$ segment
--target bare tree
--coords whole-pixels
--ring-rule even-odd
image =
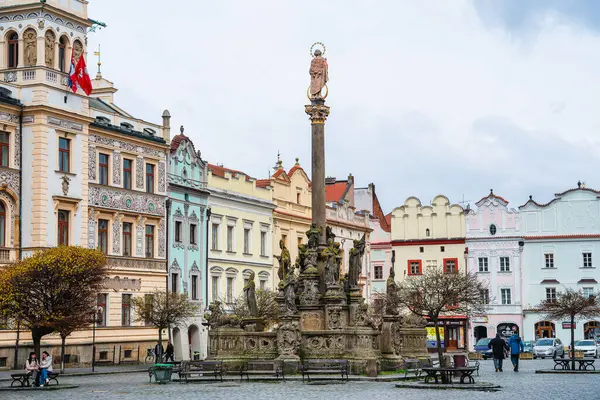
[[[447,273],[437,268],[428,268],[426,272],[420,275],[414,275],[408,276],[401,286],[398,301],[415,315],[427,318],[432,322],[436,333],[437,349],[440,365],[444,363],[439,330],[438,329],[440,316],[461,315],[470,315],[474,313],[483,312],[487,309],[484,304],[483,290],[487,288],[486,284],[478,279],[476,275],[471,273],[461,273],[455,272]]]
[[[262,318],[267,322],[276,322],[279,317],[279,307],[277,301],[276,302],[277,293],[273,291],[263,290],[258,290],[256,293],[258,312],[258,317]],[[243,318],[250,318],[251,316],[244,296],[241,296],[234,300],[232,312],[241,320]]]
[[[196,314],[199,308],[192,304],[186,294],[155,290],[152,294],[148,294],[143,297],[137,297],[133,299],[133,304],[137,321],[144,322],[158,329],[159,331],[159,341],[162,345],[162,330],[182,323]],[[156,354],[158,359],[162,359],[162,354]]]
[[[588,318],[592,319],[600,316],[600,303],[597,295],[590,296],[570,288],[566,288],[565,290],[557,293],[556,299],[548,299],[541,302],[536,308],[541,313],[549,320],[559,320],[569,319],[571,324],[571,355],[572,363],[571,368],[575,370],[575,362],[574,327],[576,318]]]

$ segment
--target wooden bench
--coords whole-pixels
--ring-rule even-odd
[[[303,383],[305,379],[305,376],[310,383],[310,375],[325,374],[335,374],[339,373],[341,375],[341,379],[347,381],[349,378],[349,373],[350,365],[348,360],[342,359],[312,359],[303,361],[300,367]]]
[[[180,378],[183,377],[184,381],[187,383],[190,377],[195,375],[199,377],[202,376],[214,376],[215,380],[220,379],[220,381],[223,381],[223,374],[222,361],[185,361],[180,364],[182,365],[178,374]]]
[[[420,377],[422,373],[422,369],[428,367],[435,367],[439,366],[439,363],[433,361],[429,358],[424,358],[420,359],[416,358],[408,358],[404,360],[405,378],[411,373],[415,373],[415,377]]]
[[[264,375],[273,376],[278,379],[281,378],[285,381],[284,369],[283,362],[275,360],[248,360],[246,365],[241,367],[240,372],[240,379],[242,382],[244,374],[249,382],[249,375]]]
[[[472,375],[476,370],[476,367],[463,367],[441,368],[438,367],[434,368],[427,367],[422,369],[427,375],[424,380],[427,384],[431,379],[434,379],[436,384],[439,382],[438,377],[442,378],[442,382],[445,376],[448,383],[452,383],[452,376],[456,373],[461,373],[460,382],[461,384],[465,384],[465,379],[470,384],[474,384],[475,381]]]
[[[11,387],[14,387],[18,383],[20,387],[30,387],[31,385],[30,379],[33,378],[33,375],[28,373],[15,373],[10,375],[13,381],[11,383]],[[48,372],[48,377],[49,381],[48,384],[49,386],[53,380],[56,385],[59,385],[58,379],[59,373],[55,372]]]

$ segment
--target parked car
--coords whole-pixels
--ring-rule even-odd
[[[491,340],[491,338],[482,338],[475,344],[474,348],[475,352],[481,354],[483,359],[492,358],[492,350],[488,348],[488,345]]]
[[[556,338],[546,338],[542,339],[538,339],[534,346],[533,351],[533,359],[540,358],[550,358],[563,357],[565,353],[564,345],[560,339]]]
[[[593,340],[580,340],[575,342],[575,351],[579,351],[584,352],[584,357],[592,357],[597,358],[600,354],[596,342]]]
[[[523,352],[526,353],[533,353],[533,350],[535,343],[534,341],[525,341],[523,342],[524,348]]]

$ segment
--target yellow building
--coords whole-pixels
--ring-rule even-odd
[[[391,240],[392,250],[395,255],[395,268],[396,280],[403,281],[407,276],[420,275],[428,268],[442,268],[447,272],[466,272],[465,233],[466,229],[464,209],[459,205],[450,203],[449,199],[442,195],[437,195],[432,201],[431,205],[422,205],[420,200],[415,197],[409,197],[402,206],[395,208],[391,215]],[[464,349],[466,345],[465,329],[467,320],[465,316],[449,314],[439,321],[443,327],[444,347],[450,350]]]
[[[210,211],[207,289],[209,302],[220,301],[229,306],[240,296],[251,272],[255,273],[256,289],[273,290],[272,214],[274,207],[272,200],[272,192],[269,186],[262,187],[257,185],[257,181],[244,173],[209,163],[207,181],[210,193],[209,200]]]

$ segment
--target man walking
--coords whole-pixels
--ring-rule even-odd
[[[500,336],[500,334],[496,334],[496,337],[488,343],[488,348],[492,349],[493,357],[494,364],[496,372],[503,371],[502,366],[503,368],[503,361],[505,357],[505,351],[509,349],[506,343]]]
[[[162,362],[162,358],[164,354],[164,349],[160,341],[158,341],[156,345],[154,350],[155,352],[155,362],[158,363]]]
[[[174,362],[174,347],[171,341],[172,340],[168,340],[167,346],[165,352],[165,361],[169,361],[170,358],[171,362]]]
[[[519,364],[520,353],[524,351],[524,346],[522,340],[516,332],[509,338],[508,344],[511,354],[511,359],[515,372],[518,372]]]

